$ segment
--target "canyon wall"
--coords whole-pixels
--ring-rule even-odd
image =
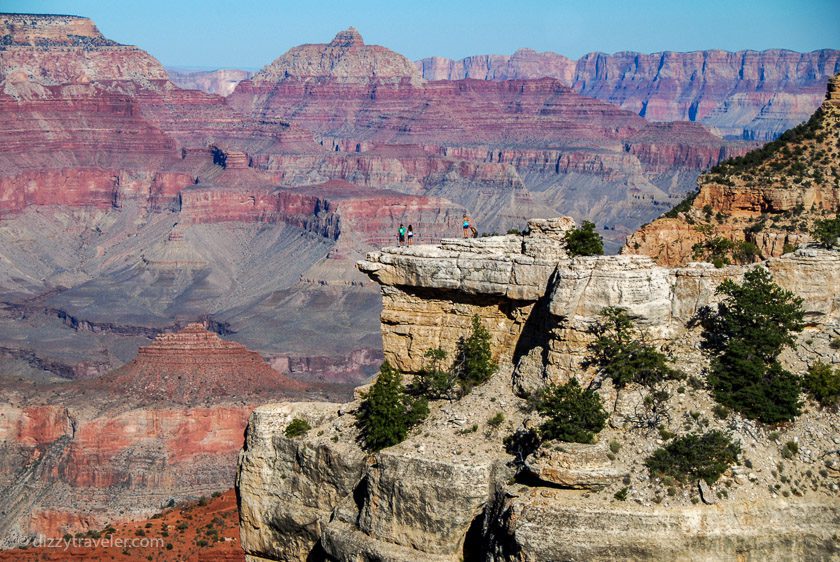
[[[729,137],[767,141],[805,120],[819,106],[827,79],[840,71],[840,50],[826,49],[805,53],[781,50],[727,52],[715,50],[682,53],[668,52],[647,54],[632,52],[606,53],[589,53],[576,62],[552,52],[537,52],[522,49],[510,56],[496,55],[481,55],[455,60],[434,57],[415,62],[426,80],[460,80],[466,78],[489,80],[529,79],[552,77],[582,94],[615,104],[654,121],[684,120],[701,122]]]
[[[698,192],[664,216],[642,227],[628,238],[622,253],[650,255],[662,264],[679,265],[701,257],[711,243],[721,239],[741,248],[754,248],[755,259],[781,255],[797,245],[810,241],[814,222],[836,215],[840,209],[840,154],[837,148],[840,137],[840,96],[837,92],[839,75],[831,79],[822,105],[807,122],[787,132],[776,141],[738,158],[725,161],[698,178]],[[730,251],[721,253],[716,258],[728,262],[739,257]]]

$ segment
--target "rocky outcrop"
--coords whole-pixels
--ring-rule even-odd
[[[623,253],[651,255],[660,263],[671,265],[685,264],[692,258],[703,257],[703,245],[716,238],[723,238],[737,244],[750,243],[759,257],[779,256],[797,246],[810,240],[809,232],[815,220],[834,215],[840,210],[839,163],[836,144],[840,138],[840,105],[837,101],[836,86],[838,78],[834,77],[830,82],[824,103],[808,122],[788,132],[778,140],[743,157],[725,161],[698,179],[699,191],[665,216],[642,228],[628,239]],[[736,257],[722,254],[719,259]]]
[[[425,80],[460,80],[469,78],[487,80],[533,79],[547,77],[556,78],[568,86],[574,82],[576,62],[556,53],[548,52],[537,52],[530,49],[519,49],[509,56],[501,55],[477,55],[458,60],[453,60],[441,57],[431,57],[414,62]]]
[[[221,69],[209,71],[187,71],[179,69],[167,68],[167,73],[170,80],[180,88],[201,90],[206,93],[226,96],[233,92],[237,84],[241,81],[251,77],[254,72],[237,69]]]
[[[677,365],[699,377],[705,363],[697,348],[698,330],[691,321],[701,307],[716,302],[715,290],[722,280],[742,276],[744,267],[715,268],[706,263],[670,270],[643,256],[567,257],[561,237],[575,223],[565,219],[531,221],[525,235],[442,241],[440,245],[385,249],[371,254],[358,267],[383,286],[382,334],[386,359],[406,374],[423,367],[423,352],[438,347],[450,352],[475,314],[488,330],[500,371],[461,400],[432,402],[429,418],[402,443],[368,456],[358,447],[354,413],[364,388],[352,403],[311,408],[297,402],[261,407],[249,421],[249,441],[240,458],[239,487],[243,515],[241,533],[249,560],[304,560],[315,555],[338,560],[505,560],[610,559],[614,558],[712,560],[748,553],[746,560],[831,556],[834,529],[840,517],[835,484],[828,472],[794,499],[780,496],[772,485],[780,469],[780,447],[759,428],[739,417],[724,421],[710,415],[713,403],[707,391],[670,386],[664,430],[684,432],[686,425],[727,429],[741,442],[749,467],[732,466],[715,489],[707,487],[702,500],[715,506],[701,505],[696,486],[669,489],[648,475],[642,461],[663,442],[657,433],[636,429],[628,420],[643,402],[637,388],[617,392],[609,383],[600,388],[612,417],[596,444],[549,443],[522,459],[518,480],[511,478],[515,465],[502,437],[539,423],[518,398],[552,381],[589,380],[593,374],[580,367],[591,325],[603,307],[624,306],[651,343],[673,352]],[[817,358],[840,362],[824,336],[840,331],[840,253],[826,250],[802,250],[765,263],[777,283],[804,297],[809,344],[797,346],[784,361],[799,368]],[[804,475],[819,464],[812,451],[836,456],[831,427],[837,423],[837,412],[809,410],[785,431],[811,452],[783,468],[787,474]],[[291,439],[282,432],[294,416],[314,422],[307,435]]]
[[[303,45],[293,48],[260,71],[253,78],[254,83],[283,81],[289,79],[293,80],[316,81],[327,79],[346,84],[359,83],[368,84],[371,80],[383,83],[418,83],[422,81],[420,74],[409,60],[402,56],[381,46],[365,44],[360,34],[351,27],[346,30],[339,32],[330,43]]]
[[[840,52],[830,48],[806,53],[781,50],[727,52],[716,50],[683,53],[669,52],[647,54],[632,52],[606,53],[590,53],[575,62],[555,53],[520,50],[510,56],[480,55],[454,60],[435,57],[415,62],[426,80],[460,80],[466,78],[489,80],[530,79],[545,77],[556,78],[579,93],[618,105],[654,121],[688,120],[704,123],[729,137],[767,141],[775,138],[785,130],[805,120],[819,105],[826,80],[840,71]]]

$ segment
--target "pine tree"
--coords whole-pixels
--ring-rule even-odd
[[[458,343],[458,351],[455,371],[458,376],[464,394],[468,394],[473,387],[487,381],[497,369],[497,364],[493,361],[490,343],[491,337],[489,332],[481,323],[479,318],[476,314],[472,319],[472,330],[469,337],[460,339]]]
[[[603,240],[601,236],[596,232],[594,223],[585,220],[580,228],[575,228],[567,232],[564,239],[568,253],[572,256],[591,256],[604,254]]]
[[[793,374],[782,368],[777,359],[783,348],[795,342],[794,334],[802,330],[804,315],[801,298],[775,284],[767,270],[758,266],[746,273],[742,285],[727,279],[715,291],[725,296],[714,313],[708,309],[701,314],[701,322],[704,328],[704,345],[713,355],[712,366],[708,380],[714,396],[717,401],[740,412],[750,418],[769,423],[775,423],[792,419],[800,413],[800,379]]]
[[[428,414],[428,403],[424,397],[413,399],[406,394],[400,373],[386,361],[382,365],[377,379],[363,400],[356,414],[361,444],[367,451],[376,451],[395,445],[405,439],[411,427],[423,420]]]

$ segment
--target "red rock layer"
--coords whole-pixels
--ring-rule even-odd
[[[294,392],[302,390],[302,386],[273,370],[258,353],[249,350],[240,344],[222,339],[214,333],[208,331],[200,324],[194,323],[175,333],[158,335],[151,345],[139,349],[136,359],[104,377],[79,383],[82,388],[127,392],[151,402],[171,402],[187,404],[245,396],[256,396],[266,393]]]
[[[830,79],[824,104],[803,129],[779,140],[752,156],[754,164],[745,166],[737,161],[726,161],[698,179],[699,191],[687,207],[672,217],[662,217],[641,228],[629,238],[622,252],[649,255],[664,265],[681,265],[695,258],[702,258],[702,248],[694,247],[717,237],[739,243],[747,242],[754,245],[757,255],[764,258],[781,255],[810,240],[809,231],[814,221],[840,213],[840,158],[836,149],[840,138],[840,95],[837,90],[840,79],[839,75]]]
[[[400,223],[411,224],[428,239],[434,240],[456,232],[462,209],[443,199],[433,197],[408,195],[386,190],[367,190],[341,180],[333,180],[324,184],[291,189],[283,188],[229,188],[195,186],[181,193],[182,215],[185,220],[196,222],[283,222],[334,240],[340,240],[354,247],[376,245],[394,242],[393,235]]]

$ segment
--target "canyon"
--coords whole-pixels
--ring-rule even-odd
[[[105,38],[90,19],[73,16],[0,14],[0,386],[5,400],[0,406],[0,503],[4,503],[0,535],[24,537],[92,530],[117,520],[150,516],[171,500],[189,499],[228,489],[234,484],[236,459],[251,410],[273,421],[249,434],[249,448],[298,447],[272,435],[295,411],[321,424],[374,373],[384,356],[411,370],[427,343],[456,340],[476,305],[495,321],[494,341],[506,364],[518,359],[521,333],[533,330],[532,309],[545,295],[558,260],[567,260],[556,240],[577,220],[594,219],[611,252],[620,249],[626,235],[683,199],[701,172],[748,151],[799,119],[837,57],[827,50],[818,62],[798,54],[809,71],[791,82],[791,102],[766,101],[778,109],[762,126],[744,125],[729,112],[709,127],[683,106],[694,103],[675,88],[663,88],[649,111],[566,80],[574,75],[536,76],[522,70],[505,77],[435,76],[386,47],[367,45],[352,27],[326,43],[297,46],[256,73],[180,74],[168,71],[146,51]],[[351,491],[362,458],[341,427],[339,441],[305,451],[342,474],[300,485],[319,487],[292,521],[314,521]],[[533,364],[512,375],[522,389],[556,376],[578,353],[559,336],[527,355]],[[443,469],[469,489],[473,502],[457,523],[441,521],[451,551],[462,540],[463,522],[475,521],[490,474],[505,474],[496,460],[477,469],[477,478]],[[642,258],[603,259],[678,286],[676,279],[720,279],[713,270],[667,273]],[[460,232],[462,214],[469,211],[483,234],[528,228],[528,235],[445,241],[438,250],[425,246]],[[354,266],[370,252],[392,244],[399,224],[413,224],[420,247],[371,254],[361,272]],[[834,266],[830,256],[804,254],[778,263],[814,269],[816,281]],[[351,504],[332,527],[348,531],[319,538],[327,549],[330,540],[356,540]],[[252,556],[275,547],[253,545],[281,539],[248,531]],[[310,529],[291,543],[299,554],[310,547],[316,532]],[[595,262],[562,270],[571,279],[602,267]],[[555,64],[526,53],[535,74]],[[263,403],[294,399],[276,412]],[[265,516],[254,506],[242,521]],[[545,370],[536,366],[542,356],[552,358]],[[381,277],[382,292],[367,277]]]

